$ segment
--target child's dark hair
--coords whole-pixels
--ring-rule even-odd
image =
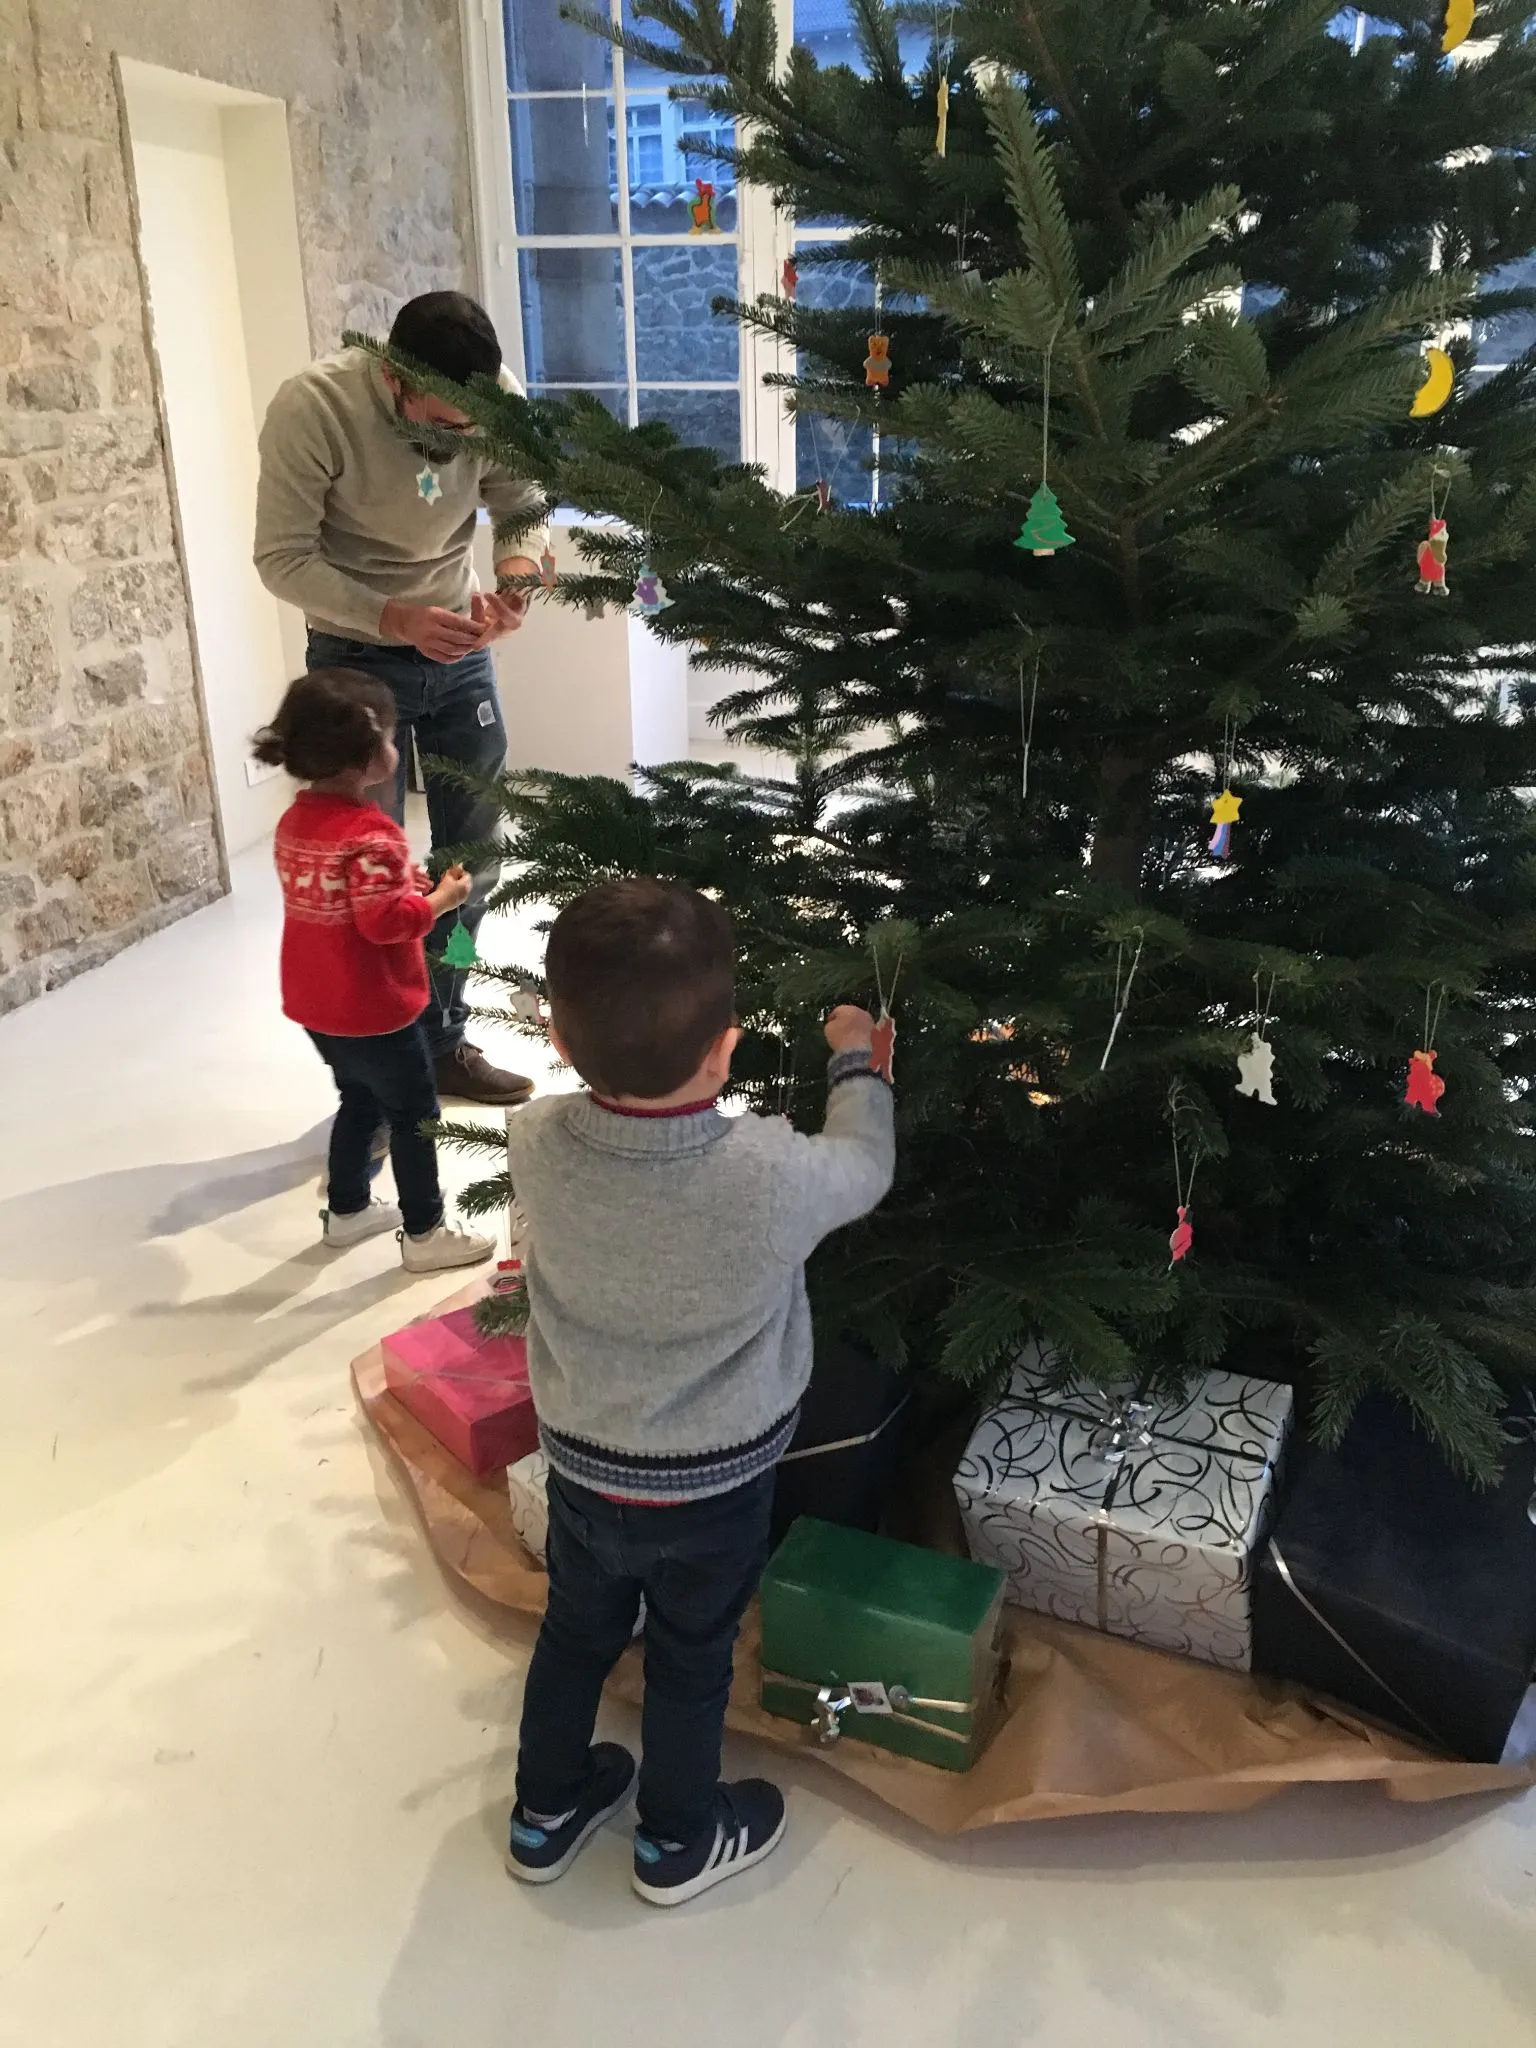
[[[397,714],[394,696],[383,682],[354,670],[338,668],[311,671],[291,683],[272,722],[255,735],[252,754],[261,762],[282,767],[300,781],[320,781],[346,771],[366,767],[396,726]]]
[[[547,943],[546,974],[552,1022],[580,1075],[598,1095],[658,1099],[676,1091],[696,1072],[707,1050],[734,1020],[734,946],[730,918],[721,907],[687,886],[639,876],[597,885],[566,907],[555,920]]]

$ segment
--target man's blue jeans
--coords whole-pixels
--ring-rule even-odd
[[[385,804],[403,822],[409,745],[413,734],[421,757],[442,757],[485,775],[498,774],[505,765],[506,739],[490,652],[483,649],[453,664],[436,664],[409,646],[380,646],[312,632],[307,643],[309,668],[352,668],[383,681],[396,699],[401,760],[392,801]],[[497,808],[471,791],[427,771],[425,782],[433,852],[492,837],[499,823]],[[436,967],[432,970],[433,999],[422,1020],[434,1060],[462,1043],[469,1014],[465,971]],[[498,879],[499,867],[476,870],[473,891],[461,910],[445,914],[427,940],[428,955],[440,955],[460,917],[472,935],[479,929],[487,896]]]

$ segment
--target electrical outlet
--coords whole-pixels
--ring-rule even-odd
[[[246,779],[249,787],[255,788],[278,774],[280,770],[279,765],[260,762],[253,757],[247,757],[244,764]]]

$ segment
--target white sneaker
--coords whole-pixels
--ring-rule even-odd
[[[483,1262],[495,1255],[495,1240],[456,1229],[443,1222],[427,1235],[417,1237],[401,1231],[400,1236],[403,1267],[409,1273],[425,1273],[469,1266]]]
[[[402,1223],[401,1211],[395,1204],[372,1200],[367,1208],[352,1214],[339,1216],[328,1210],[322,1210],[323,1241],[328,1247],[344,1249],[391,1230],[398,1231]]]

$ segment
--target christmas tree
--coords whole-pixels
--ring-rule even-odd
[[[866,74],[776,53],[768,0],[641,0],[635,48],[739,126],[735,167],[798,216],[857,222],[853,243],[797,252],[801,295],[723,309],[798,352],[785,400],[801,413],[878,428],[882,490],[877,510],[819,512],[652,425],[626,431],[596,401],[526,402],[485,385],[460,394],[490,445],[565,504],[625,521],[584,529],[551,601],[627,603],[646,564],[674,600],[652,629],[750,682],[720,708],[737,736],[788,760],[780,780],[686,762],[621,783],[526,773],[507,777],[504,903],[563,900],[610,873],[657,872],[719,892],[740,933],[741,1095],[814,1129],[824,1101],[819,1016],[835,1000],[890,1001],[898,1019],[899,1182],[877,1215],[824,1247],[811,1276],[819,1316],[929,1370],[984,1384],[1031,1338],[1094,1377],[1169,1379],[1212,1362],[1297,1381],[1312,1429],[1334,1438],[1368,1386],[1390,1387],[1465,1471],[1498,1466],[1502,1385],[1536,1371],[1536,1197],[1530,1103],[1536,923],[1536,728],[1525,718],[1536,602],[1536,351],[1481,377],[1474,340],[1536,301],[1487,281],[1536,248],[1536,56],[1525,6],[1482,5],[1472,61],[1442,59],[1440,8],[1408,0],[1343,38],[1327,1],[974,0],[946,16],[923,74],[904,75],[894,12],[857,0]],[[806,275],[835,258],[877,280],[891,385],[867,389],[868,312],[810,305]],[[1077,544],[1043,560],[1014,544],[1048,469],[1048,480]],[[1433,512],[1454,532],[1454,579],[1443,603],[1419,594],[1415,555]],[[1431,341],[1453,358],[1454,396],[1431,418],[1411,416]],[[1446,1083],[1433,1115],[1404,1097],[1418,1051]],[[1213,796],[1242,800],[1225,861],[1208,851]],[[1251,1082],[1254,1039],[1272,1050],[1273,1103]],[[935,149],[937,88],[948,79],[947,153]],[[1182,1208],[1194,1238],[1169,1260]]]

